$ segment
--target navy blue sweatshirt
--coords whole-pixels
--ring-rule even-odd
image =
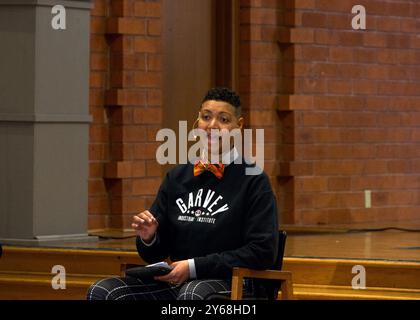
[[[211,172],[207,171],[198,176],[193,176],[193,164],[180,165],[169,171],[160,187],[157,197],[149,210],[155,217],[159,224],[155,242],[150,246],[146,246],[138,236],[136,242],[138,253],[147,263],[154,263],[169,258],[174,261],[194,259],[197,279],[222,278],[231,278],[233,267],[246,267],[256,269],[273,268],[277,252],[278,240],[278,228],[276,200],[266,173],[255,175],[245,175],[245,168],[251,166],[245,163],[241,164],[233,163],[225,167],[223,179],[218,179]]]

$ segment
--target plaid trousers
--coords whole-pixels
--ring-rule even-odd
[[[189,281],[180,285],[173,285],[165,282],[157,281],[150,279],[139,279],[131,277],[115,277],[100,280],[95,283],[88,289],[87,296],[87,300],[207,300],[216,294],[230,296],[231,288],[231,280],[216,279],[196,280]],[[244,295],[252,296],[252,283],[244,282]]]

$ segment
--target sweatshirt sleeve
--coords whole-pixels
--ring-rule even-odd
[[[244,245],[236,249],[194,258],[196,270],[197,279],[214,278],[222,278],[231,277],[233,267],[245,267],[255,269],[264,269],[273,268],[277,254],[278,240],[277,207],[275,198],[270,186],[270,191],[254,190],[253,195],[247,202],[247,210],[243,226],[244,230]]]
[[[168,189],[169,187],[169,179],[168,174],[161,185],[155,200],[149,210],[157,220],[159,225],[154,239],[152,244],[146,245],[138,235],[136,239],[136,244],[137,250],[141,258],[148,263],[155,263],[164,260],[168,257],[169,253],[168,231],[167,222]]]

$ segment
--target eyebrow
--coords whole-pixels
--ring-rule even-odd
[[[230,113],[225,111],[222,111],[217,114],[226,114],[232,116],[234,116]],[[207,109],[203,109],[203,112],[207,112],[211,114],[213,114],[213,112],[211,110]]]

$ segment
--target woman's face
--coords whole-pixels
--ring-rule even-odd
[[[236,115],[236,108],[228,103],[223,101],[208,100],[203,103],[199,113],[198,128],[206,131],[207,132],[209,152],[220,155],[223,149],[221,136],[211,138],[211,129],[218,129],[221,134],[224,130],[230,131],[234,129],[242,129],[243,125],[243,118]],[[226,139],[224,142],[229,143],[229,150],[234,145],[232,141]],[[218,140],[218,148],[215,146]]]

